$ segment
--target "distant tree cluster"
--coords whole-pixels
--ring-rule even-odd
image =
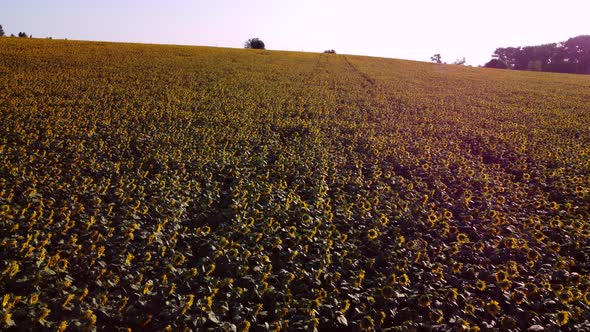
[[[263,41],[258,38],[251,38],[245,42],[244,47],[250,49],[265,49],[265,45]]]
[[[336,54],[336,51],[333,49],[328,49],[330,50],[326,50],[322,53],[331,54]]]
[[[430,60],[439,64],[443,63],[442,62],[442,59],[441,54],[435,54],[429,59],[432,59]]]
[[[497,48],[492,56],[492,60],[485,64],[485,67],[494,68],[501,68],[519,70],[524,70],[569,73],[590,74],[590,35],[583,35],[571,38],[564,42],[546,44],[534,46],[517,47]]]
[[[507,64],[498,59],[493,59],[491,60],[485,64],[485,67],[490,68],[503,69],[507,69]]]
[[[440,53],[437,53],[430,57],[430,59],[431,61],[439,64],[443,64],[442,57]],[[463,58],[457,59],[451,64],[458,65],[465,65],[466,63],[466,59],[464,56]],[[444,64],[447,64],[445,61]]]
[[[464,56],[462,59],[458,59],[454,61],[456,62],[453,62],[453,64],[458,65],[465,65],[466,61],[466,59]]]
[[[19,38],[33,38],[33,36],[31,35],[29,35],[25,32],[19,32],[18,35]],[[6,34],[4,30],[2,25],[0,25],[0,37],[6,36]],[[10,37],[18,37],[14,35],[15,34],[10,34]],[[52,37],[47,37],[48,39],[52,39]]]

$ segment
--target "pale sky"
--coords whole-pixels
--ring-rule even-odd
[[[443,61],[451,62],[466,56],[467,64],[479,65],[488,61],[497,47],[534,45],[562,41],[575,36],[590,33],[590,0],[533,1],[503,0],[482,1],[470,0],[426,0],[402,1],[368,0],[362,1],[314,0],[251,0],[247,1],[227,0],[111,0],[90,1],[86,0],[0,0],[0,23],[8,35],[22,31],[37,37],[66,38],[76,40],[91,40],[214,46],[240,48],[248,38],[258,37],[264,41],[268,49],[319,52],[334,48],[338,53],[365,55],[428,61],[434,53],[441,53]]]

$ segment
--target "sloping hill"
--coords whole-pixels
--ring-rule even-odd
[[[493,328],[523,330],[538,324],[549,330],[590,330],[590,77],[485,69],[356,56],[195,47],[0,38],[0,285],[2,329],[95,329],[174,330],[211,328],[222,330],[404,329],[419,328],[470,330]]]

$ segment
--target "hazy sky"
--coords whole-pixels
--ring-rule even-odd
[[[505,0],[480,1],[474,0],[409,0],[405,1],[367,0],[361,1],[313,0],[251,0],[247,1],[225,0],[104,0],[97,1],[75,0],[0,0],[0,22],[7,34],[23,31],[36,37],[45,37],[92,40],[241,47],[247,38],[260,37],[266,44],[268,49],[320,52],[327,49],[334,49],[339,53],[378,56],[428,61],[433,53],[441,53],[444,61],[450,62],[465,56],[468,64],[479,65],[487,62],[496,47],[533,45],[560,41],[582,34],[590,34],[590,0],[533,1]]]

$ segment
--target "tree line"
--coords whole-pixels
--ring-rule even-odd
[[[31,38],[34,36],[30,35],[30,36],[28,35],[24,32],[19,32],[18,35],[18,37],[23,38]],[[2,25],[0,25],[0,37],[6,36]],[[13,34],[11,34],[10,37],[17,37]]]
[[[581,35],[567,40],[568,41],[533,46],[497,48],[492,55],[492,59],[484,67],[507,69],[567,73],[590,74],[590,35]],[[245,48],[260,49],[265,49],[265,45],[263,41],[258,38],[252,38],[245,42]],[[441,63],[441,54],[436,54],[430,59],[435,62]],[[29,37],[25,32],[19,32],[18,37],[24,38]],[[465,58],[455,61],[455,64],[465,64]],[[0,25],[0,37],[5,35],[2,25]],[[323,53],[337,53],[333,50],[327,50]]]
[[[506,69],[538,71],[567,73],[590,74],[590,35],[581,35],[567,40],[568,41],[533,46],[497,48],[492,56],[492,60],[485,64],[485,67]]]

